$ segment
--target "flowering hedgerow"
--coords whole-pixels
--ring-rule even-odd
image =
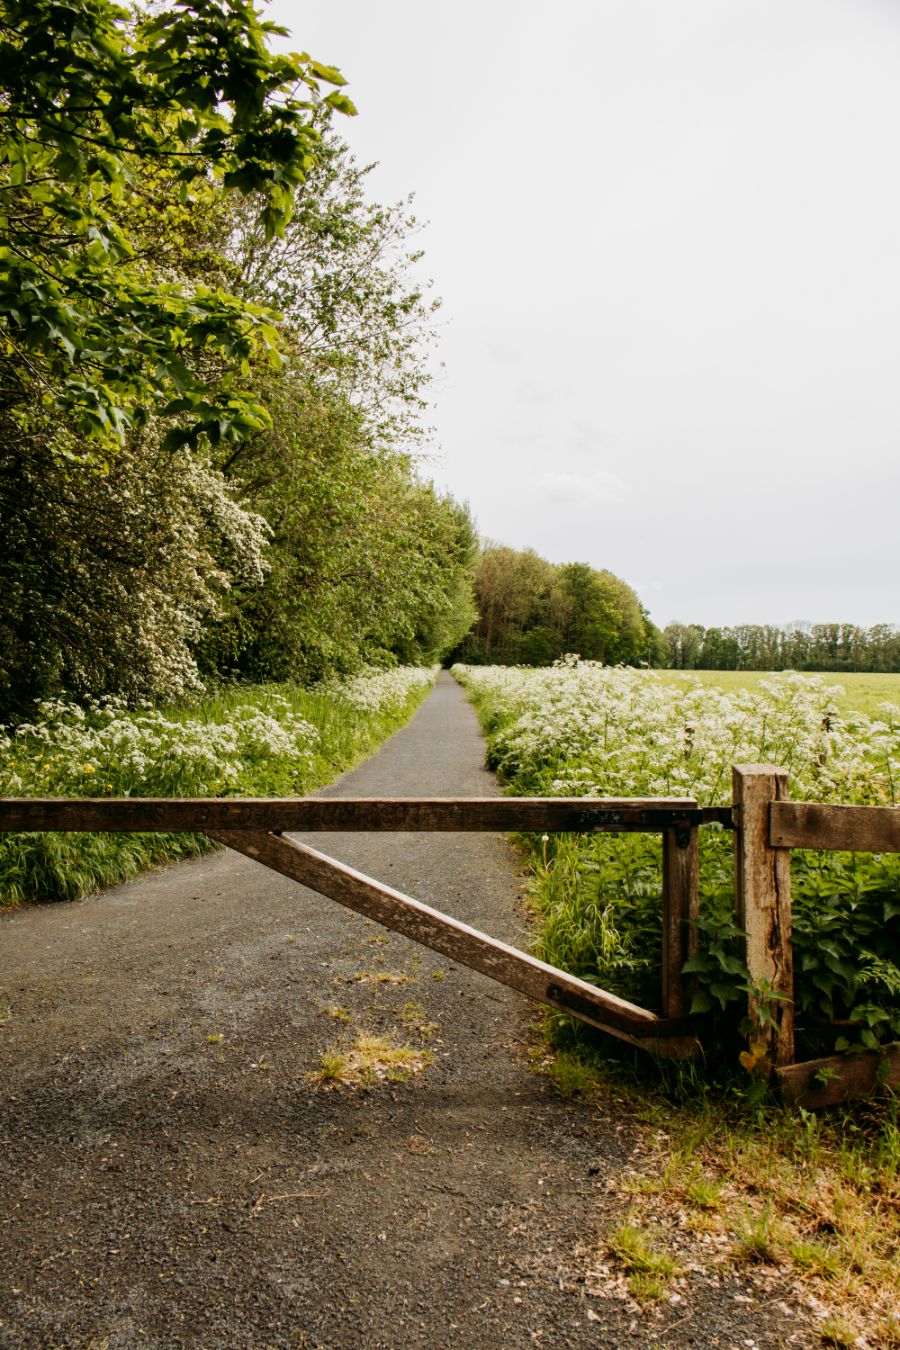
[[[678,689],[650,672],[572,661],[547,669],[457,667],[453,673],[471,690],[489,735],[489,759],[504,781],[527,795],[694,796],[703,805],[730,801],[732,764],[765,761],[788,769],[792,798],[874,805],[897,803],[900,786],[900,708],[885,704],[880,719],[839,711],[833,700],[840,691],[816,678],[786,673],[761,682],[758,688],[727,693],[686,676]],[[796,996],[799,1018],[814,1045],[871,1046],[900,1035],[900,860],[897,856],[795,851],[792,855]],[[535,848],[535,891],[543,918],[537,947],[544,958],[650,1006],[658,999],[661,898],[661,858],[658,837],[626,834],[580,838],[558,836]],[[731,837],[711,827],[701,833],[701,955],[692,962],[698,982],[695,1011],[726,1010],[737,1005],[746,988],[747,974],[736,953]],[[849,1023],[829,1038],[822,1023]]]
[[[33,722],[0,729],[0,796],[153,796],[299,795],[329,780],[373,748],[403,722],[433,682],[434,670],[401,667],[386,672],[369,669],[346,681],[331,681],[308,692],[292,686],[232,688],[179,710],[129,709],[121,699],[107,698],[85,704],[63,699],[40,702]],[[203,836],[23,833],[0,835],[0,903],[17,903],[27,899],[72,899],[154,863],[202,851],[211,846]]]

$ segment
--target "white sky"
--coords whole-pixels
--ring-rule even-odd
[[[341,67],[360,115],[337,124],[361,161],[379,160],[370,191],[384,202],[415,192],[428,271],[442,300],[440,370],[433,389],[436,454],[429,468],[438,483],[470,502],[482,535],[562,561],[579,560],[611,569],[634,585],[659,625],[678,618],[708,625],[797,619],[900,622],[898,520],[900,501],[900,4],[892,0],[465,0],[274,0],[266,15],[291,28],[293,46]]]

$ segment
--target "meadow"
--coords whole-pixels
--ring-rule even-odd
[[[45,700],[39,704],[33,721],[0,730],[0,796],[300,796],[324,785],[374,751],[383,740],[406,721],[431,688],[437,668],[399,667],[384,671],[370,669],[346,680],[331,679],[307,690],[294,684],[229,686],[192,702],[166,708],[128,708],[121,700],[106,697],[86,705],[67,700]],[[215,846],[203,835],[19,833],[0,835],[0,906],[39,900],[76,900],[101,887],[124,880],[151,866],[210,851]]]
[[[888,702],[900,707],[900,673],[867,673],[847,672],[840,674],[824,673],[813,677],[830,691],[836,707],[842,712],[858,711],[876,717],[883,702]],[[713,687],[728,692],[758,689],[762,683],[778,677],[776,672],[695,670],[662,670],[657,672],[660,678],[676,689],[697,679],[703,687]]]

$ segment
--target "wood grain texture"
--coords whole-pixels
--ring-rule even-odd
[[[759,1066],[770,1068],[791,1063],[794,1057],[793,1004],[793,972],[791,930],[790,852],[769,845],[769,803],[785,799],[788,791],[788,772],[770,765],[747,764],[733,767],[735,835],[736,922],[746,933],[746,960],[752,981],[775,997],[749,996],[748,1013],[756,1028],[750,1040],[765,1047],[765,1058]]]
[[[661,830],[673,822],[698,823],[699,814],[694,798],[639,799],[471,797],[461,798],[370,799],[301,798],[128,798],[118,799],[74,798],[0,798],[0,831],[206,831],[210,829],[258,829],[270,831],[411,831],[584,832]]]
[[[884,1048],[882,1053],[870,1052],[852,1056],[833,1056],[781,1067],[776,1072],[783,1098],[788,1104],[809,1109],[818,1109],[872,1093],[879,1086],[894,1089],[900,1088],[900,1044],[895,1043]]]
[[[900,852],[900,807],[873,807],[776,801],[771,804],[769,812],[769,842],[773,847],[878,852]]]
[[[684,830],[670,826],[663,833],[663,924],[662,991],[664,1015],[678,1018],[688,1012],[691,996],[691,979],[682,975],[682,966],[689,955],[696,954],[699,932],[691,922],[699,914],[699,835],[696,827]]]
[[[673,1034],[667,1023],[646,1010],[534,958],[294,840],[260,831],[214,831],[206,831],[211,838],[378,922],[391,929],[536,1000],[566,1012],[621,1039],[664,1056],[683,1058],[699,1053],[699,1045],[692,1034]]]

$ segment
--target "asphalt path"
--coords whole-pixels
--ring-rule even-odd
[[[639,1310],[604,1261],[603,1233],[628,1210],[622,1179],[639,1167],[647,1131],[616,1095],[597,1106],[559,1097],[536,1065],[535,1005],[228,850],[143,877],[76,905],[34,906],[0,915],[3,995],[12,1015],[0,1029],[0,1345],[95,1347],[379,1347],[669,1346],[771,1347],[806,1343],[786,1304],[761,1307],[758,1290],[740,1274],[694,1277],[675,1301]],[[520,857],[496,834],[359,834],[307,836],[316,847],[505,941],[525,942]],[[474,714],[451,677],[444,675],[413,720],[367,762],[324,792],[340,796],[485,796],[498,793]],[[405,1082],[378,1075],[359,1085],[321,1080],[322,1056],[348,1054],[362,1037],[378,1038],[429,1060]]]

